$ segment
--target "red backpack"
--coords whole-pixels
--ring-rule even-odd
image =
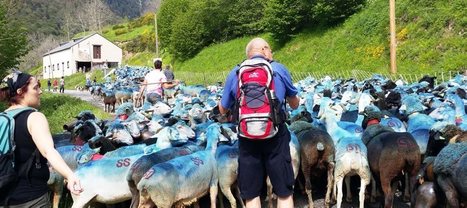
[[[236,107],[237,112],[234,117],[238,123],[238,134],[242,137],[257,140],[262,140],[270,138],[276,135],[278,131],[279,117],[280,103],[275,95],[274,90],[273,70],[270,63],[263,59],[248,59],[241,63],[237,72],[238,78],[237,98]]]

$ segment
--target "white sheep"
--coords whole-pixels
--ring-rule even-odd
[[[341,206],[343,194],[342,185],[345,176],[349,174],[349,176],[357,174],[361,179],[361,186],[359,196],[360,207],[364,208],[364,195],[366,187],[369,183],[371,178],[371,174],[367,157],[367,149],[360,138],[341,128],[337,124],[336,110],[333,109],[332,102],[329,98],[322,98],[320,108],[319,116],[325,124],[327,131],[331,136],[335,144],[336,151],[335,162],[334,180],[338,192],[337,199],[337,207],[340,208]],[[349,184],[346,179],[347,189],[347,199],[351,198]]]

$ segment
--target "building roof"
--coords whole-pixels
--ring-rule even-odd
[[[62,43],[58,47],[53,49],[50,51],[46,52],[43,56],[47,56],[47,55],[51,54],[65,50],[66,50],[83,41],[92,36],[97,35],[95,34],[100,35],[97,33],[92,33],[94,34],[90,34],[90,35],[75,39],[72,39],[72,40],[68,42]],[[102,37],[104,36],[99,35]]]

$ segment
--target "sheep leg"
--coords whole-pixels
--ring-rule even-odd
[[[229,186],[225,186],[221,187],[221,193],[223,193],[230,203],[231,207],[231,208],[235,208],[237,207],[236,205],[236,201]],[[224,201],[220,200],[221,207],[223,207],[223,202]]]
[[[218,192],[218,197],[217,195],[218,200],[220,203],[220,208],[224,208],[223,199],[223,195],[222,191],[223,193],[223,189],[221,186],[221,192]]]
[[[128,181],[129,188],[132,195],[131,203],[130,207],[133,208],[137,208],[140,200],[140,196],[139,189],[138,191],[134,180],[129,180],[131,181]]]
[[[372,174],[371,178],[372,188],[371,192],[370,201],[372,203],[374,203],[376,198],[376,181],[374,177],[373,176]]]
[[[327,181],[327,189],[325,199],[325,207],[329,208],[331,201],[331,194],[333,181],[334,163],[332,162],[328,164]]]
[[[348,202],[352,202],[352,198],[353,198],[351,191],[350,182],[351,176],[345,176],[344,179],[345,179],[346,191],[346,201]]]
[[[305,191],[307,195],[308,199],[309,208],[313,208],[314,206],[312,196],[312,188],[311,181],[310,176],[311,178],[311,166],[307,164],[304,164],[307,162],[304,160],[302,160],[302,170],[305,180]]]
[[[454,185],[452,181],[444,175],[441,175],[437,177],[437,180],[438,184],[445,193],[446,198],[449,206],[455,208],[459,207],[458,196],[458,194]]]
[[[209,190],[210,196],[211,208],[216,208],[216,199],[218,191],[218,189],[217,180],[216,183],[212,184],[210,187],[210,192]]]
[[[236,189],[236,193],[237,199],[239,199],[241,207],[244,208],[245,206],[245,205],[241,197],[240,192],[238,185],[235,185]]]
[[[268,204],[268,208],[273,208],[273,197],[272,184],[268,175],[266,182],[267,184],[267,196]]]
[[[138,208],[150,208],[156,206],[156,205],[154,201],[152,201],[151,196],[147,191],[148,190],[141,190],[139,194],[139,201]],[[162,205],[163,204],[157,206],[159,208],[165,207]],[[167,206],[170,207],[171,205]]]
[[[409,177],[408,173],[406,173],[404,179],[405,177],[405,183],[404,194],[403,201],[406,202],[410,201],[410,192]]]
[[[51,189],[52,188],[53,190],[53,208],[59,208],[59,203],[62,198],[63,194],[64,180],[62,177],[57,175],[55,178],[54,184],[53,182]]]
[[[367,185],[364,179],[362,178],[364,177],[360,177],[361,187],[360,185],[359,200],[359,206],[360,208],[364,208],[365,193],[366,185]]]
[[[340,178],[336,178],[337,194],[337,208],[340,208],[342,203],[343,193],[343,182],[344,178],[342,177],[338,177]]]
[[[392,189],[391,184],[391,178],[382,174],[381,177],[381,186],[384,193],[385,200],[385,204],[384,206],[385,208],[389,208],[392,207],[393,199]]]

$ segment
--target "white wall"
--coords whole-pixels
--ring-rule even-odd
[[[86,39],[71,48],[73,48],[73,55],[77,61],[84,61],[89,62],[91,58],[93,63],[102,63],[106,61],[109,62],[118,62],[120,66],[122,59],[122,49],[115,45],[111,42],[99,35],[96,34]],[[101,45],[101,59],[94,59],[93,54],[93,45]]]
[[[65,51],[60,51],[52,54],[50,55],[43,56],[43,77],[46,78],[57,78],[63,76],[68,76],[75,72],[71,70],[73,69],[75,64],[72,60],[72,55],[71,50],[63,50]],[[46,70],[44,70],[44,67],[46,67]],[[58,67],[57,69],[57,65],[58,63]]]
[[[112,62],[117,62],[120,66],[122,62],[122,49],[98,34],[94,34],[93,36],[89,37],[77,44],[66,50],[57,52],[43,57],[43,69],[42,70],[44,78],[55,78],[63,76],[68,76],[72,74],[76,73],[77,69],[76,62],[91,62],[95,63]],[[101,59],[93,59],[93,45],[101,45]],[[49,67],[50,63],[54,64],[55,70],[49,71]],[[57,70],[57,63],[59,63],[59,70]],[[64,68],[63,70],[62,63],[64,63]],[[46,71],[44,68],[46,66]]]

